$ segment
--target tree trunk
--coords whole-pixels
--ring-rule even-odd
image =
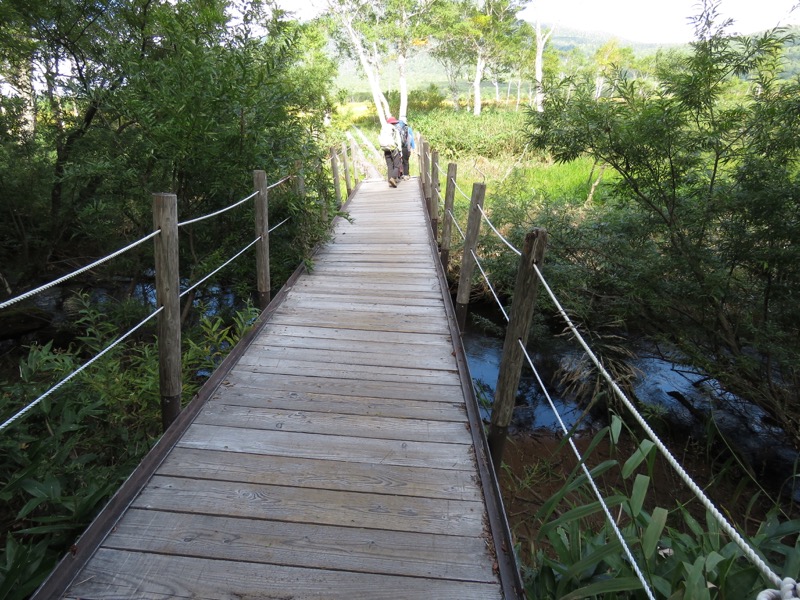
[[[535,68],[535,77],[536,93],[534,103],[535,109],[539,112],[543,112],[543,101],[544,97],[543,86],[543,55],[546,44],[552,34],[553,30],[552,28],[545,34],[542,33],[540,21],[537,19],[535,31],[536,31],[536,45]]]
[[[352,16],[341,13],[337,13],[347,33],[351,43],[359,59],[361,66],[364,71],[368,81],[378,116],[381,123],[385,122],[387,116],[385,112],[383,103],[385,100],[381,91],[377,71],[368,58],[366,50],[363,45],[359,36],[353,26]]]
[[[406,57],[405,50],[401,48],[398,54],[397,60],[399,80],[400,103],[398,115],[405,117],[407,114],[408,98],[408,93],[406,73]]]
[[[473,84],[473,95],[474,99],[473,114],[476,116],[480,116],[481,112],[481,84],[486,63],[485,58],[482,51],[480,49],[478,53],[474,79]]]

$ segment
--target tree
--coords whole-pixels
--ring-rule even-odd
[[[657,86],[632,79],[623,68],[611,72],[605,93],[598,99],[595,86],[566,83],[549,91],[545,100],[546,114],[531,113],[532,143],[564,162],[587,153],[615,170],[619,178],[614,192],[618,202],[629,210],[628,223],[636,222],[637,237],[648,241],[639,246],[651,249],[645,276],[623,284],[624,274],[617,274],[619,293],[637,297],[645,314],[697,364],[723,380],[734,390],[761,401],[800,440],[796,425],[800,396],[792,382],[798,379],[796,338],[800,313],[791,298],[800,292],[798,207],[800,143],[794,133],[800,123],[800,83],[779,80],[781,51],[787,39],[779,29],[753,38],[727,36],[728,22],[718,23],[717,4],[707,1],[696,20],[697,36],[689,55],[668,58],[659,65]]]
[[[477,117],[481,112],[481,84],[488,68],[493,68],[497,74],[504,69],[504,45],[513,33],[517,15],[523,4],[518,0],[450,0],[451,4],[439,13],[436,25],[437,33],[437,42],[444,45],[440,56],[446,57],[447,62],[454,66],[453,58],[454,52],[465,51],[469,61],[474,67],[474,75],[472,80],[473,98],[473,112]]]
[[[260,1],[240,5],[238,22],[230,22],[228,0],[108,2],[79,5],[58,2],[9,0],[0,11],[3,78],[12,82],[21,65],[32,62],[37,100],[36,129],[25,133],[23,100],[11,92],[3,93],[0,117],[8,125],[0,129],[0,190],[9,219],[0,220],[2,264],[14,267],[13,283],[34,278],[55,261],[100,254],[118,246],[120,237],[136,236],[151,229],[149,194],[154,191],[175,191],[179,196],[184,217],[228,203],[234,195],[251,188],[249,170],[257,167],[285,174],[286,165],[314,153],[314,135],[331,103],[327,91],[334,72],[321,50],[323,41],[311,28],[269,17]],[[193,265],[228,232],[219,232],[187,251]]]

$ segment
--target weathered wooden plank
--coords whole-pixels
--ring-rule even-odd
[[[428,278],[431,273],[429,265],[421,265],[416,261],[403,264],[388,260],[383,262],[373,263],[358,261],[326,260],[315,265],[312,272],[315,275],[331,275],[340,276],[346,274],[408,274]]]
[[[446,335],[449,331],[445,323],[440,320],[418,316],[412,318],[401,314],[393,315],[389,313],[357,313],[345,310],[337,311],[330,310],[317,313],[310,309],[295,309],[289,306],[278,308],[273,314],[271,320],[277,323],[307,326],[312,325],[319,327],[335,327],[385,332],[423,333],[428,332]]]
[[[457,372],[457,365],[454,357],[449,353],[435,355],[431,353],[402,355],[398,353],[389,353],[362,351],[354,341],[334,349],[318,348],[299,348],[288,345],[281,345],[279,340],[264,340],[271,345],[260,344],[254,347],[241,364],[266,364],[264,360],[271,359],[287,361],[323,363],[352,367],[361,366],[379,366],[400,369],[415,369]]]
[[[446,346],[452,350],[453,346],[450,334],[436,334],[428,332],[423,333],[403,332],[384,332],[378,333],[371,331],[366,331],[355,328],[339,328],[317,327],[310,325],[293,325],[270,322],[264,328],[262,337],[267,338],[272,335],[289,336],[336,340],[366,342],[380,342],[389,344],[408,345],[425,345]]]
[[[324,291],[311,291],[307,289],[299,289],[289,292],[292,298],[302,298],[308,301],[317,300],[343,304],[347,303],[354,304],[364,303],[368,304],[375,303],[390,303],[393,299],[385,297],[376,298],[356,293],[350,293],[346,290],[340,290],[336,292]],[[417,297],[411,298],[407,297],[403,299],[403,306],[436,307],[443,307],[443,300],[439,297],[432,297]]]
[[[238,369],[233,369],[223,385],[239,385],[256,389],[330,393],[347,396],[360,397],[382,397],[388,399],[405,399],[436,402],[463,402],[463,393],[459,385],[441,385],[424,382],[400,383],[387,381],[377,382],[360,380],[355,374],[337,379],[325,379],[309,373],[298,375],[259,373]]]
[[[291,375],[300,376],[310,374],[319,378],[342,379],[355,379],[361,381],[372,381],[404,383],[429,383],[435,385],[454,385],[459,381],[457,373],[439,370],[420,369],[363,365],[350,366],[346,365],[339,366],[324,362],[285,360],[275,358],[263,357],[251,353],[242,357],[232,372],[250,371],[257,374],[262,373],[281,375]]]
[[[312,291],[353,294],[370,295],[377,298],[386,297],[396,298],[405,296],[441,299],[441,291],[430,285],[423,286],[411,285],[393,285],[389,286],[369,283],[355,283],[344,287],[334,281],[318,279],[316,280],[306,279],[298,282],[293,286],[292,290],[305,289]]]
[[[275,431],[270,432],[196,424],[192,424],[178,444],[180,447],[283,456],[405,466],[427,467],[433,469],[445,469],[468,470],[474,469],[474,455],[471,448],[461,444],[388,440]]]
[[[383,495],[332,490],[285,487],[219,480],[196,480],[156,475],[131,505],[135,508],[207,514],[258,520],[310,523],[338,526],[447,535],[481,537],[483,533],[483,503],[447,499]]]
[[[219,400],[208,404],[196,418],[194,423],[261,430],[274,430],[368,438],[430,442],[439,442],[471,444],[471,436],[464,424],[444,421],[428,421],[419,419],[380,417],[359,415],[280,410],[225,404]]]
[[[191,478],[235,481],[263,484],[357,492],[477,501],[483,500],[481,492],[470,471],[399,466],[395,465],[322,460],[270,455],[261,455],[176,447],[158,469],[160,475]]]
[[[450,402],[438,402],[383,398],[355,397],[324,393],[303,392],[268,389],[238,385],[220,387],[221,392],[214,395],[213,400],[224,399],[225,404],[270,408],[278,410],[297,410],[311,412],[404,418],[413,418],[437,421],[467,422],[464,403]]]
[[[198,600],[284,600],[369,598],[375,600],[417,599],[422,600],[488,600],[501,598],[500,585],[425,578],[386,576],[339,571],[276,566],[268,570],[256,563],[227,561],[101,549],[70,589],[66,599],[118,600],[123,597],[144,600],[193,599]]]
[[[361,297],[352,302],[344,299],[344,297],[324,299],[318,295],[314,296],[304,293],[300,290],[294,290],[288,294],[293,310],[299,311],[303,309],[318,311],[328,311],[335,312],[342,311],[361,314],[366,313],[379,313],[386,318],[393,318],[399,315],[405,317],[413,317],[420,316],[430,321],[437,318],[441,321],[443,306],[434,303],[422,306],[405,304],[400,300],[394,300],[387,298],[378,299]]]
[[[437,344],[413,344],[393,343],[382,341],[360,341],[344,339],[338,339],[333,337],[289,336],[276,334],[262,337],[253,343],[253,347],[260,348],[264,347],[305,349],[310,350],[327,350],[337,352],[357,352],[377,354],[388,358],[393,356],[405,358],[412,357],[418,357],[407,364],[414,366],[413,362],[425,360],[435,362],[441,359],[443,355],[449,360],[452,355],[452,346],[448,347],[447,343]],[[423,363],[415,366],[422,366],[430,363]],[[350,362],[341,360],[338,362]]]
[[[343,570],[354,572],[493,583],[495,577],[483,557],[486,541],[481,538],[438,536],[421,533],[394,532],[312,524],[238,519],[218,516],[180,514],[132,509],[104,543],[104,548],[231,561],[313,568]]]

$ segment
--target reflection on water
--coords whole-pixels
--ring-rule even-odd
[[[486,398],[487,402],[480,402],[482,417],[487,422],[491,416],[487,405],[493,399],[501,360],[503,340],[468,324],[462,338],[474,387],[479,400]],[[512,423],[512,427],[521,430],[547,429],[551,431],[561,431],[561,427],[551,407],[526,362],[523,366]],[[570,429],[579,421],[582,411],[576,404],[566,402],[556,396],[552,396],[553,390],[548,390],[566,428]],[[587,426],[591,424],[590,417],[586,416],[583,422]]]

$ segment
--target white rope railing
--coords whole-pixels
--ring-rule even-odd
[[[156,230],[148,235],[109,255],[51,282],[12,299],[0,303],[0,310],[26,299],[70,279],[112,259],[152,238],[158,234],[161,230]]]
[[[226,267],[252,247],[261,239],[260,235],[221,265],[181,293],[179,297],[183,297],[198,287]],[[290,220],[291,217],[288,217],[268,230],[268,234],[277,229]]]
[[[98,360],[140,328],[148,321],[164,309],[160,307],[140,322],[140,323],[118,338],[94,357],[52,387],[10,418],[0,425],[0,433],[8,427],[16,421],[20,419],[47,397]]]
[[[261,239],[261,235],[247,245],[241,250],[221,265],[181,293],[180,293],[179,297],[183,298],[185,296],[226,267],[245,252],[257,243]]]
[[[496,302],[507,322],[509,321],[509,317],[500,300],[490,280],[483,267],[479,258],[474,251],[470,248],[470,252],[476,263],[480,271]]]
[[[734,528],[681,466],[607,371],[581,335],[561,305],[538,267],[534,263],[534,270],[560,314],[575,337],[603,377],[609,384],[615,393],[666,459],[670,465],[703,505],[714,517],[723,529],[737,545],[748,559],[762,574],[769,581],[781,589],[777,591],[769,590],[759,594],[758,600],[796,598],[800,595],[785,595],[788,593],[795,594],[799,586],[790,578],[780,579],[755,552],[748,543]],[[521,257],[521,252],[512,245],[494,226],[486,213],[479,207],[483,217],[495,233],[512,251]],[[476,255],[471,251],[488,284],[488,277],[484,272]],[[458,224],[452,212],[448,212],[458,228]],[[492,286],[489,284],[496,301],[499,302]],[[630,559],[638,575],[638,566]],[[607,510],[608,519],[613,520]],[[560,417],[556,411],[557,417],[561,423]],[[645,590],[650,593],[646,585]],[[526,352],[526,357],[531,361]]]
[[[220,215],[233,209],[243,204],[258,195],[261,192],[257,191],[233,204],[211,213],[178,223],[178,227],[183,227]]]
[[[464,241],[466,240],[466,236],[464,232],[459,225],[458,221],[457,220],[451,210],[448,210],[447,212],[453,223],[460,234],[463,242]]]
[[[570,330],[603,377],[608,383],[616,395],[643,429],[678,475],[695,495],[701,503],[714,517],[723,529],[743,552],[746,556],[770,582],[780,587],[783,582],[757,554],[713,504],[677,461],[607,371],[580,334],[550,288],[538,267],[534,263],[534,269],[539,279]]]
[[[255,191],[248,196],[232,204],[217,211],[178,223],[178,227],[181,227],[189,225],[214,217],[234,209],[255,197],[261,192]],[[280,180],[266,187],[267,191],[274,188],[295,176],[293,175],[288,175]]]
[[[463,196],[466,200],[471,201],[471,197],[466,194],[460,187],[455,180],[455,179],[451,178],[450,181],[452,181],[456,190]]]
[[[522,350],[526,359],[534,374],[536,379],[550,406],[572,450],[605,514],[607,521],[613,530],[623,549],[627,558],[637,577],[642,584],[644,590],[650,600],[656,600],[625,539],[609,509],[573,439],[561,417],[530,356],[521,339],[517,339],[518,343]]]
[[[521,251],[516,248],[498,231],[491,221],[486,213],[480,205],[478,207],[484,219],[490,227],[501,240],[507,246],[518,256],[522,255]]]
[[[292,218],[288,217],[282,221],[268,230],[268,233],[272,233],[272,232],[280,227]]]

